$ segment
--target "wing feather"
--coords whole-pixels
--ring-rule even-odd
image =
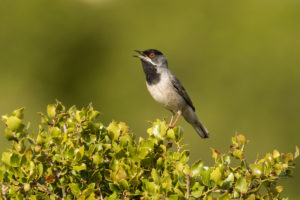
[[[183,97],[186,102],[193,110],[194,111],[195,111],[195,107],[194,107],[192,102],[185,89],[182,85],[178,79],[175,75],[171,74],[171,80],[174,87],[176,89],[178,93],[179,94]]]

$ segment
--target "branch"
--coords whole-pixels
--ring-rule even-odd
[[[38,188],[39,187],[45,192],[49,195],[53,195],[54,197],[58,199],[63,199],[51,191],[45,186],[40,184],[41,183],[37,183]]]
[[[100,195],[99,199],[102,200],[103,200],[103,197],[101,189],[99,183],[97,181],[96,186],[99,190]]]
[[[187,191],[187,200],[191,199],[190,198],[190,175],[188,174],[186,179],[187,183],[186,187]]]

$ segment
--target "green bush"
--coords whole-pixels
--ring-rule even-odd
[[[228,153],[221,153],[212,148],[212,156],[215,162],[214,166],[208,167],[200,160],[191,165],[188,163],[190,151],[183,149],[182,141],[183,135],[180,128],[169,129],[165,121],[156,120],[147,131],[149,135],[148,139],[139,138],[137,143],[134,135],[125,123],[112,121],[107,127],[95,119],[100,113],[94,110],[92,106],[78,110],[73,106],[67,110],[59,101],[54,105],[47,105],[47,115],[41,114],[41,124],[37,134],[29,135],[28,128],[23,123],[23,109],[16,110],[10,115],[1,116],[6,125],[5,132],[6,138],[12,142],[12,149],[2,154],[0,169],[1,199],[104,199],[108,200],[123,199],[166,199],[170,200],[185,199],[217,199],[221,200],[234,199],[285,199],[280,196],[283,189],[277,182],[282,177],[289,177],[294,167],[294,159],[299,155],[298,147],[294,156],[292,153],[280,153],[276,150],[251,164],[247,162],[244,156],[247,139],[242,135],[238,135],[232,138],[232,143]]]

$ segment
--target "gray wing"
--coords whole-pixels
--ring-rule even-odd
[[[192,102],[186,91],[180,82],[175,75],[171,74],[171,80],[174,87],[177,91],[179,95],[180,94],[183,97],[186,102],[193,110],[194,111],[195,111],[195,107],[194,107]]]

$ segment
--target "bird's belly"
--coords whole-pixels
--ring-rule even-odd
[[[178,94],[173,86],[174,85],[169,84],[165,82],[162,81],[154,85],[148,85],[147,83],[147,88],[153,98],[160,104],[167,109],[171,111],[176,112],[179,110],[183,110],[182,109],[185,104],[184,103],[184,99]]]

